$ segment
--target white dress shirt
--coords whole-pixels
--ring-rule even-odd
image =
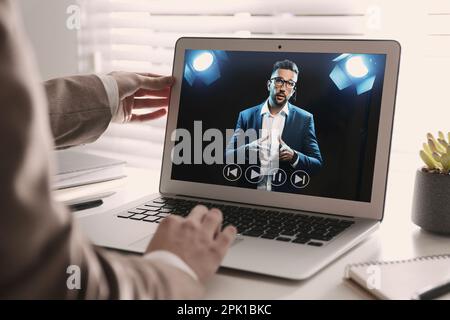
[[[178,256],[168,251],[164,250],[159,250],[144,255],[144,258],[148,260],[156,260],[161,261],[167,264],[178,268],[185,272],[198,281],[198,278],[194,271]],[[107,95],[111,110],[111,113],[113,118],[120,114],[117,109],[119,108],[119,95],[118,86],[115,80],[112,76],[108,75],[97,75],[103,83]]]
[[[271,176],[269,176],[271,170],[279,168],[279,163],[280,141],[282,135],[286,119],[289,115],[288,103],[286,102],[280,111],[276,114],[271,114],[269,109],[268,100],[266,100],[260,112],[262,119],[262,138],[264,138],[267,134],[269,138],[262,141],[262,147],[259,152],[261,169],[260,174],[264,177],[260,183],[258,183],[257,189],[271,191]],[[295,167],[299,160],[298,158],[292,166]]]

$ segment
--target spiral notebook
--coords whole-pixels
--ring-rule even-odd
[[[446,280],[450,280],[450,254],[426,256],[406,260],[388,261],[380,261],[352,264],[347,266],[345,272],[345,279],[358,285],[376,297],[380,299],[407,300],[412,298],[415,293],[431,285],[432,286]],[[450,299],[450,293],[439,298]]]

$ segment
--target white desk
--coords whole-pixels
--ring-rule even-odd
[[[363,299],[371,297],[362,291],[356,290],[342,281],[345,266],[350,263],[377,260],[393,260],[409,258],[424,255],[450,253],[450,237],[444,237],[431,234],[422,231],[411,222],[411,206],[416,163],[410,159],[410,155],[393,155],[391,160],[385,216],[379,230],[370,237],[311,278],[305,281],[290,281],[233,270],[220,270],[207,287],[206,299]],[[158,191],[159,173],[141,169],[127,168],[128,177],[122,181],[109,182],[94,186],[77,188],[68,192],[59,193],[59,197],[67,197],[97,190],[115,189],[118,193],[106,199],[102,207],[87,210],[74,214],[92,214],[101,210],[108,210],[127,202]]]

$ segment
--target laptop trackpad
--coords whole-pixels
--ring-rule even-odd
[[[146,236],[145,237],[138,240],[136,240],[129,244],[128,247],[129,248],[134,251],[143,252],[145,252],[150,241],[153,235],[154,234]]]

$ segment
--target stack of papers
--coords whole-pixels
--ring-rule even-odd
[[[126,177],[124,170],[125,162],[118,160],[76,151],[65,150],[61,151],[55,151],[57,168],[56,174],[53,178],[52,185],[52,189],[61,189],[74,187],[112,180],[118,179]]]

